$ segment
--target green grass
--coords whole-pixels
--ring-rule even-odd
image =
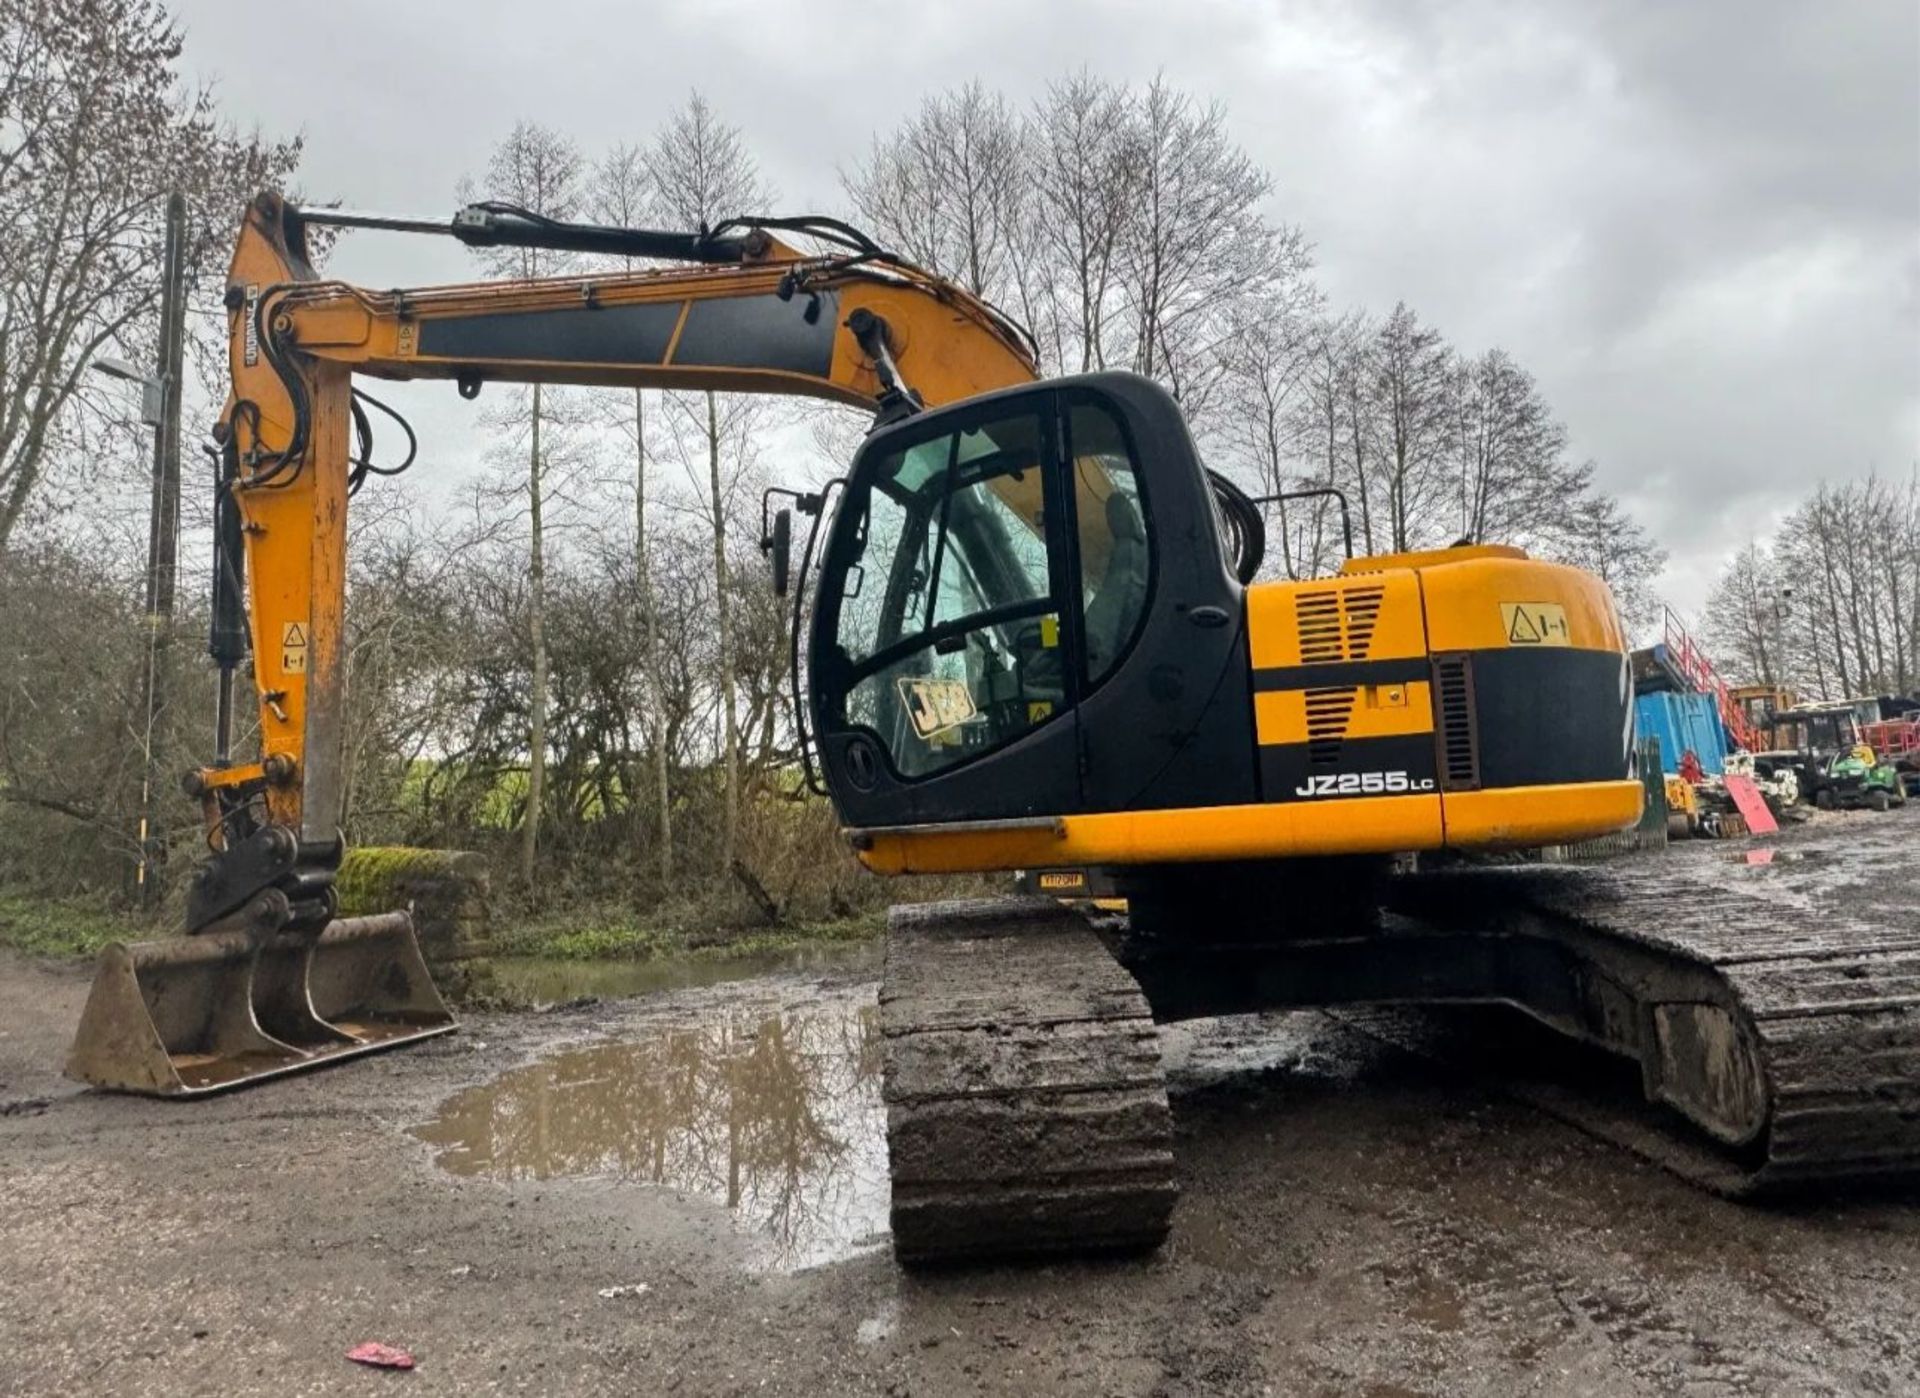
[[[103,902],[37,897],[0,890],[0,943],[33,955],[72,958],[91,957],[109,942],[141,940],[157,935],[154,929]]]
[[[879,913],[848,919],[751,930],[719,936],[703,918],[697,930],[684,925],[689,912],[643,919],[625,911],[597,908],[513,919],[508,927],[496,927],[492,948],[497,954],[574,960],[647,959],[681,954],[720,959],[789,949],[806,944],[858,941],[878,934],[885,918]],[[496,923],[510,920],[497,912]]]
[[[724,943],[706,945],[696,951],[696,955],[726,957],[786,950],[805,944],[856,942],[879,936],[885,929],[885,913],[877,912],[836,921],[804,924],[749,933]]]

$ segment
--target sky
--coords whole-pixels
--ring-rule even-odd
[[[1581,456],[1670,553],[1660,590],[1682,614],[1695,614],[1728,556],[1759,539],[1818,481],[1910,473],[1920,462],[1920,6],[1909,0],[1272,0],[927,0],[894,6],[826,0],[775,11],[734,0],[342,0],[286,10],[254,0],[179,0],[189,75],[212,86],[235,122],[305,139],[302,192],[360,209],[449,216],[456,188],[518,119],[566,131],[587,153],[647,139],[696,87],[747,139],[785,212],[841,211],[840,173],[931,93],[977,78],[1022,102],[1079,68],[1139,84],[1157,75],[1228,110],[1234,135],[1273,176],[1272,215],[1301,226],[1316,247],[1319,280],[1335,304],[1383,312],[1403,300],[1466,352],[1503,347],[1536,375]],[[471,257],[447,240],[361,234],[343,245],[328,271],[375,287],[471,278]],[[455,475],[471,470],[482,442],[474,413],[444,385],[415,385],[394,396],[424,430],[423,466]]]

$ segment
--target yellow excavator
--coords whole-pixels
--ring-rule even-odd
[[[1608,589],[1592,575],[1487,543],[1348,560],[1333,577],[1261,581],[1264,508],[1295,497],[1250,498],[1204,468],[1176,401],[1148,379],[1113,371],[1041,380],[1029,337],[1003,313],[831,219],[741,220],[690,235],[557,222],[505,204],[471,205],[448,223],[300,209],[264,194],[247,209],[227,293],[232,391],[221,420],[213,652],[222,674],[214,762],[191,777],[214,851],[191,888],[188,938],[107,952],[71,1060],[74,1074],[102,1086],[167,1095],[201,1094],[450,1029],[404,914],[336,919],[347,499],[376,464],[355,376],[452,379],[469,399],[492,380],[804,394],[871,409],[875,424],[844,475],[820,491],[769,491],[762,525],[777,590],[793,592],[794,716],[811,783],[832,800],[856,857],[877,873],[1081,869],[1127,901],[1125,922],[1096,927],[1053,898],[1003,898],[899,907],[891,917],[881,1000],[895,1251],[907,1261],[1148,1247],[1166,1235],[1177,1188],[1157,1022],[1283,1006],[1493,1000],[1639,1064],[1645,1093],[1727,1192],[1910,1168],[1920,1153],[1906,1060],[1839,1086],[1821,1079],[1798,994],[1834,949],[1735,936],[1773,925],[1725,889],[1703,885],[1680,928],[1642,884],[1499,867],[1395,874],[1394,856],[1448,858],[1582,840],[1632,826],[1642,811],[1625,637]],[[304,249],[313,224],[453,235],[473,246],[530,246],[683,264],[636,272],[376,292],[315,276]],[[1852,978],[1846,1014],[1876,1014],[1903,983],[1899,954],[1855,929],[1862,955],[1895,957]],[[250,652],[259,708],[259,759],[232,756],[232,677]],[[795,575],[795,511],[810,521]],[[1313,503],[1345,517],[1337,491]]]

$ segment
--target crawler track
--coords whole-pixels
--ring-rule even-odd
[[[892,1178],[892,1226],[897,1256],[914,1263],[1150,1248],[1165,1238],[1176,1193],[1171,1120],[1152,1018],[1143,995],[1079,916],[1048,900],[998,899],[899,907],[892,912],[881,998],[885,1095]]]
[[[1607,1132],[1696,1182],[1730,1196],[1761,1196],[1830,1181],[1920,1175],[1920,911],[1908,847],[1913,827],[1901,819],[1836,837],[1783,849],[1791,861],[1755,868],[1689,846],[1668,856],[1588,869],[1542,868],[1460,871],[1403,881],[1393,894],[1394,908],[1435,926],[1478,929],[1552,942],[1578,950],[1590,1004],[1612,996],[1632,1013],[1651,1015],[1653,1002],[1689,1000],[1720,1005],[1741,1029],[1761,1096],[1748,1108],[1757,1126],[1748,1140],[1716,1143],[1678,1122],[1646,1115],[1619,1118]],[[1648,1096],[1660,1100],[1664,1027],[1650,1022],[1638,1026]]]

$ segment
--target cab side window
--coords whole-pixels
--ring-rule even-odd
[[[1110,409],[1084,401],[1070,407],[1067,454],[1072,474],[1080,569],[1082,620],[1088,681],[1097,684],[1111,672],[1129,648],[1143,620],[1152,577],[1152,556],[1136,463],[1124,430]]]

